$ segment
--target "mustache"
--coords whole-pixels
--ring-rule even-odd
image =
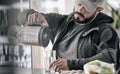
[[[84,18],[85,17],[82,13],[76,12],[74,12],[74,14],[78,14]]]

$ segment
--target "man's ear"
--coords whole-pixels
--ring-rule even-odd
[[[103,7],[98,7],[97,10],[98,13],[102,11],[103,9]]]

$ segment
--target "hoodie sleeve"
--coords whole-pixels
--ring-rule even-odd
[[[99,51],[95,53],[97,54],[91,57],[85,58],[80,58],[76,60],[77,59],[72,60],[68,60],[68,63],[69,69],[83,69],[84,64],[85,64],[91,61],[95,60],[99,60],[110,63],[116,63],[117,54],[116,56],[117,52],[118,48],[119,50],[119,40],[116,32],[110,27],[111,28],[106,28],[103,30],[102,28],[102,32],[101,32],[99,40],[100,42],[98,46],[95,47],[97,47],[97,51]]]
[[[45,13],[39,13],[42,14],[44,16],[48,23],[50,28],[52,28],[56,29],[60,22],[64,17],[66,15],[63,15],[55,13],[49,13],[43,14]],[[26,23],[28,20],[28,16],[29,14],[38,13],[38,12],[32,9],[28,9],[20,13],[19,14],[17,18],[17,20],[20,26],[21,25],[26,25]]]
[[[115,59],[112,59],[116,57],[116,50],[112,49],[106,49],[102,51],[100,51],[102,52],[92,57],[88,58],[84,58],[71,60],[67,60],[68,64],[70,70],[75,69],[76,70],[80,69],[78,70],[83,70],[84,65],[89,62],[95,60],[99,60],[110,63],[115,63],[112,61],[115,61]]]
[[[29,14],[32,14],[36,12],[36,11],[32,9],[27,9],[29,10],[26,10],[22,12],[21,11],[17,17],[17,21],[19,25],[27,25],[27,21],[29,21],[27,19]]]

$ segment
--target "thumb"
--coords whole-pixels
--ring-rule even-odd
[[[47,26],[49,26],[46,20],[44,20],[43,22],[42,20],[42,25],[45,26],[49,27]]]

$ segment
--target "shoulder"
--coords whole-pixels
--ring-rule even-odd
[[[116,33],[115,29],[113,29],[110,25],[106,24],[99,26],[99,33],[101,38],[111,39],[112,38],[118,37],[117,32]]]
[[[109,32],[116,33],[115,29],[109,24],[107,23],[103,23],[105,24],[100,24],[102,25],[98,26],[99,27],[99,31],[104,32]]]

